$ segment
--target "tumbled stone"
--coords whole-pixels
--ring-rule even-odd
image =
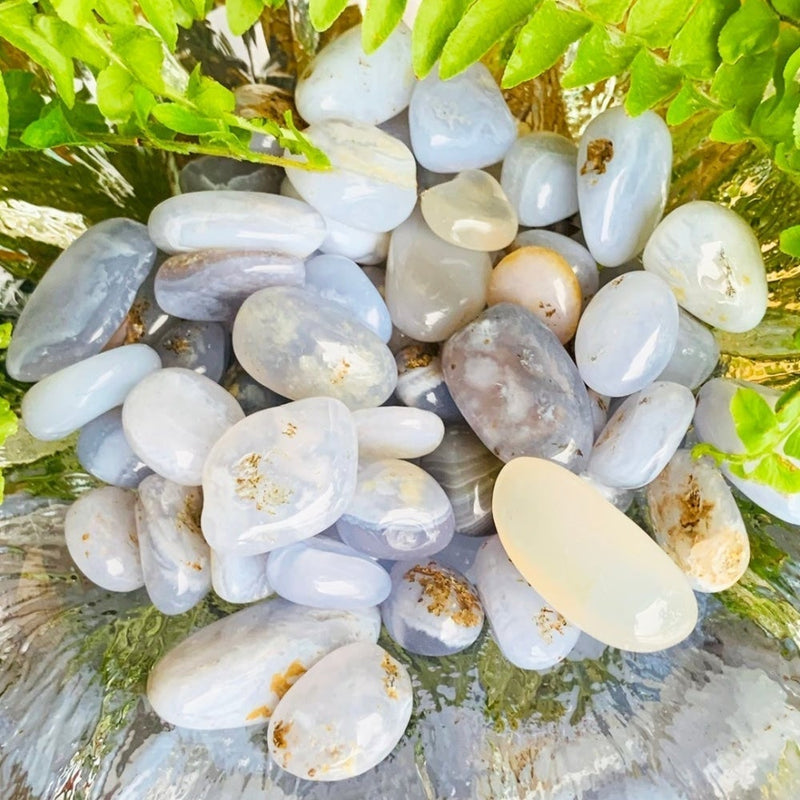
[[[694,391],[700,387],[710,376],[716,367],[719,359],[720,351],[712,332],[682,309],[679,309],[679,323],[676,347],[667,365],[657,378],[659,380],[679,383]]]
[[[435,414],[429,411],[401,406],[382,406],[382,407],[353,411],[353,419],[356,425],[360,459],[383,459],[387,458],[414,459],[432,452],[438,447],[444,434],[444,426],[442,420]]]
[[[462,419],[461,413],[456,405],[444,380],[441,362],[436,346],[428,344],[413,344],[400,349],[396,355],[398,374],[396,393],[398,398],[404,405],[433,412],[444,421],[457,421]]]
[[[246,415],[289,402],[289,400],[265,387],[245,372],[238,364],[234,364],[227,372],[221,385],[234,397]]]
[[[209,322],[200,322],[177,319],[165,326],[160,334],[152,338],[152,345],[161,358],[164,367],[184,368],[195,372],[215,382],[219,381],[226,371],[230,356],[230,341],[228,333],[221,323]]]
[[[256,602],[272,594],[273,590],[268,581],[267,572],[269,553],[246,556],[239,556],[228,553],[220,553],[210,550],[210,558],[212,587],[217,595],[225,601],[239,604]]]
[[[352,409],[379,406],[392,394],[397,380],[396,366],[390,351],[377,335],[365,327],[350,313],[338,304],[303,289],[292,287],[272,287],[256,293],[246,300],[236,317],[233,330],[233,347],[240,365],[258,381],[279,394],[292,399],[319,396],[335,397]]]
[[[168,257],[160,253],[156,260],[156,264],[139,288],[131,306],[117,334],[123,334],[125,344],[131,344],[138,343],[149,344],[155,340],[174,319],[159,306],[155,296],[155,279],[159,266]]]
[[[180,191],[184,193],[201,191],[224,190],[276,193],[283,177],[283,170],[276,166],[214,156],[202,156],[191,161],[182,168],[178,177]]]
[[[618,510],[624,513],[630,508],[634,498],[635,490],[618,488],[609,486],[603,483],[587,472],[583,472],[578,475]]]
[[[124,217],[104,221],[92,227],[69,246],[53,263],[39,282],[15,324],[12,339],[6,354],[6,370],[11,377],[23,381],[35,381],[100,352],[124,320],[139,288],[155,261],[156,249],[144,225]]]
[[[593,439],[592,414],[586,390],[574,364],[554,334],[528,310],[518,305],[503,303],[492,307],[448,340],[441,352],[444,376],[453,398],[467,422],[490,451],[504,462],[525,454],[549,458],[577,471],[586,465]]]
[[[587,391],[591,406],[594,432],[596,438],[604,428],[608,420],[610,404],[610,397],[599,393],[589,388]]]

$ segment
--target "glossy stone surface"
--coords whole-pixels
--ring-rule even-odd
[[[554,334],[530,312],[518,305],[504,303],[492,307],[448,340],[441,353],[445,379],[453,398],[470,426],[490,451],[504,462],[525,454],[549,458],[577,471],[581,470],[587,461],[593,439],[592,414],[585,388],[572,361]]]
[[[552,132],[538,132],[528,134],[517,139],[506,154],[503,163],[501,182],[503,189],[516,210],[521,225],[543,227],[567,218],[578,210],[576,175],[577,147],[568,138]]]
[[[713,335],[709,329],[679,307],[679,323],[676,347],[667,365],[657,379],[679,383],[694,391],[700,387],[711,375],[718,363],[720,351]]]
[[[147,466],[131,449],[124,434],[121,415],[121,408],[117,407],[104,413],[81,428],[76,447],[76,453],[79,461],[87,472],[108,484],[124,488],[136,488],[142,480],[152,472]]]
[[[520,458],[506,465],[498,477],[493,498],[493,515],[504,549],[524,578],[571,623],[607,645],[635,652],[649,652],[664,649],[681,641],[691,633],[697,619],[697,603],[683,573],[650,537],[583,480],[557,464],[540,459]]]
[[[353,411],[353,418],[358,434],[359,459],[363,460],[388,458],[407,459],[414,459],[432,452],[438,447],[444,434],[444,426],[442,420],[433,412],[400,406],[383,406],[376,408]]]
[[[6,369],[11,377],[24,381],[35,381],[100,352],[124,320],[139,288],[153,265],[157,251],[144,225],[129,219],[116,218],[104,221],[92,227],[70,245],[53,263],[39,282],[15,324],[12,339],[6,355]]]
[[[408,345],[399,351],[396,356],[398,375],[396,394],[399,400],[407,406],[433,412],[444,421],[457,421],[462,419],[461,413],[455,404],[444,380],[441,360],[434,345]]]
[[[498,536],[493,536],[485,540],[478,551],[472,571],[479,595],[496,641],[506,659],[516,666],[528,670],[542,670],[553,666],[563,660],[574,646],[581,631],[572,625],[537,593],[509,559]]]
[[[396,366],[390,351],[377,335],[365,327],[346,309],[309,291],[293,287],[273,287],[256,293],[246,300],[236,318],[233,330],[233,347],[238,361],[251,376],[280,395],[294,399],[317,396],[335,397],[352,409],[379,406],[392,394],[397,380]]]
[[[306,261],[306,289],[317,294],[324,299],[332,301],[344,307],[366,327],[373,331],[383,342],[388,342],[392,332],[392,321],[385,303],[379,292],[357,264],[344,256],[332,255],[319,255]]]
[[[282,697],[302,674],[326,654],[351,642],[376,642],[379,631],[379,616],[376,609],[345,611],[316,609],[295,605],[279,598],[251,606],[212,623],[194,633],[174,647],[155,664],[148,677],[147,698],[157,714],[172,725],[202,730],[214,730],[261,724],[268,720]]]
[[[608,420],[610,401],[610,397],[599,393],[589,388],[587,392],[590,401],[592,412],[592,416],[595,438],[598,436],[605,426]]]
[[[491,500],[494,483],[502,464],[483,444],[467,425],[455,424],[447,427],[441,444],[431,453],[421,459],[420,466],[436,479],[449,498],[454,511],[456,533],[469,536],[482,536],[493,532],[491,512]]]
[[[170,314],[189,320],[212,321],[231,321],[242,303],[249,295],[260,289],[275,285],[304,285],[305,269],[302,259],[286,254],[270,251],[242,251],[217,249],[178,254],[168,259],[160,266],[155,279],[155,296],[160,307]]]
[[[505,302],[519,304],[531,312],[553,332],[563,344],[573,337],[576,330],[583,302],[580,284],[569,263],[555,251],[540,247],[526,246],[513,251],[502,259],[492,271],[486,300],[490,306]]]
[[[178,368],[166,368],[153,373],[139,383],[128,395],[123,406],[122,420],[126,438],[132,450],[156,473],[178,484],[186,486],[197,486],[201,483],[204,463],[214,443],[232,426],[244,418],[244,413],[234,398],[223,388],[209,379],[192,371]]]
[[[610,487],[626,489],[640,488],[654,479],[668,463],[680,444],[692,420],[695,408],[694,398],[690,390],[681,384],[657,381],[627,398],[612,416],[595,442],[587,469],[593,477]]]
[[[213,156],[202,156],[192,160],[181,169],[178,178],[181,193],[218,190],[246,191],[270,193],[277,192],[284,171],[276,166]]]
[[[362,25],[355,25],[320,50],[298,80],[294,97],[299,114],[310,124],[330,119],[353,121],[373,125],[377,125],[400,113],[409,103],[415,80],[411,60],[411,33],[405,25],[398,26],[378,49],[369,55],[365,54],[362,47]]]
[[[588,248],[599,264],[612,267],[622,264],[641,252],[663,213],[671,179],[672,145],[669,131],[663,120],[654,111],[647,111],[634,118],[629,117],[622,107],[614,107],[603,112],[592,119],[580,139],[577,160],[579,206],[583,232]]]
[[[336,781],[360,775],[373,767],[389,755],[401,738],[410,719],[413,700],[411,679],[405,667],[378,645],[358,642],[341,648],[324,657],[302,677],[276,708],[270,721],[267,738],[270,754],[279,766],[296,777],[316,781]]]
[[[627,512],[632,504],[635,494],[635,490],[625,489],[609,486],[603,483],[587,472],[581,472],[578,476],[594,489],[606,500],[623,513]]]
[[[516,213],[497,180],[482,170],[466,170],[451,180],[427,189],[420,197],[421,212],[430,229],[438,236],[449,243],[472,250],[487,252],[504,248],[512,242],[517,233],[518,223]]]
[[[336,529],[343,542],[360,551],[376,558],[391,559],[416,559],[431,555],[445,547],[452,537],[454,530],[453,510],[446,494],[428,473],[411,463],[395,459],[384,459],[366,463],[359,472],[355,492],[345,511],[336,523]]]
[[[425,342],[443,341],[477,316],[486,304],[486,295],[491,272],[491,260],[487,253],[468,250],[443,241],[430,230],[418,210],[412,216],[392,233],[387,264],[385,293],[387,305],[394,323],[400,330],[417,340]]]
[[[107,590],[126,592],[140,588],[144,583],[140,559],[134,512],[136,497],[134,493],[120,488],[109,486],[90,490],[74,501],[67,512],[64,522],[64,534],[69,553],[78,568],[89,580]]]
[[[582,378],[588,386],[600,393],[614,397],[632,394],[653,381],[666,367],[676,347],[679,325],[677,304],[668,287],[661,279],[644,272],[631,272],[618,277],[601,289],[588,305],[580,320],[575,339],[575,359]]]
[[[267,578],[268,553],[258,554],[250,556],[242,556],[210,550],[211,581],[214,592],[225,601],[239,604],[256,602],[265,598],[274,592]]]
[[[184,613],[198,603],[211,589],[210,551],[200,531],[200,515],[202,504],[202,495],[199,488],[178,485],[157,475],[153,475],[143,480],[139,488],[135,512],[142,568],[146,588],[153,605],[164,614],[173,615]]]
[[[693,201],[676,208],[663,220],[648,241],[643,258],[646,271],[657,275],[667,282],[681,306],[704,322],[726,331],[741,332],[754,328],[762,319],[767,307],[767,282],[760,244],[749,225],[732,210],[709,201]]]
[[[356,487],[357,443],[355,427],[348,409],[336,399],[319,397],[302,400],[254,413],[231,428],[216,442],[205,462],[203,476],[204,503],[201,528],[210,546],[220,553],[240,555],[263,553],[319,533],[334,523],[349,504]]]
[[[222,324],[214,322],[200,322],[184,320],[175,320],[164,326],[160,334],[152,338],[152,346],[160,356],[163,366],[188,369],[215,382],[220,380],[226,371],[230,357],[230,340],[228,332]]]
[[[174,318],[160,308],[155,297],[154,283],[159,264],[166,260],[166,255],[160,254],[156,260],[156,264],[139,288],[127,314],[115,337],[123,333],[125,344],[143,343],[150,344]]]
[[[388,596],[391,586],[389,575],[383,567],[372,559],[338,541],[327,537],[317,536],[270,552],[267,575],[271,586],[279,595],[295,603],[321,608],[359,608],[377,606]]]
[[[227,372],[221,385],[230,393],[239,404],[246,415],[289,402],[288,399],[266,388],[245,372],[238,364],[234,364]]]
[[[171,253],[220,248],[232,250],[278,251],[302,258],[316,250],[325,238],[326,228],[323,218],[306,203],[279,195],[245,191],[205,191],[179,195],[163,201],[152,210],[148,222],[148,230],[151,238],[161,250]]]
[[[748,565],[750,554],[748,534],[737,504],[721,473],[709,459],[693,459],[690,450],[678,450],[663,471],[647,487],[646,496],[648,513],[656,540],[687,576],[693,589],[702,592],[718,592],[730,587],[741,577]]]
[[[326,120],[309,126],[303,134],[329,157],[332,169],[325,171],[313,171],[297,168],[287,168],[287,176],[298,193],[323,215],[350,225],[356,220],[361,229],[382,233],[393,229],[409,216],[416,202],[416,166],[409,148],[374,126],[338,120]],[[297,158],[287,152],[287,158]]]
[[[434,172],[452,173],[467,169],[479,169],[501,161],[516,137],[517,126],[496,83],[487,68],[477,62],[450,80],[440,81],[436,69],[415,86],[409,106],[409,126],[414,155],[422,166]]]
[[[135,344],[103,352],[60,370],[35,384],[24,396],[21,408],[21,416],[27,430],[36,438],[47,441],[62,439],[112,408],[121,405],[130,390],[148,374],[160,368],[161,364],[158,354],[147,345]]]

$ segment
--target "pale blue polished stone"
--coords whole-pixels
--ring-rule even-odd
[[[658,380],[680,383],[693,391],[699,388],[710,376],[718,363],[720,354],[719,347],[711,331],[704,325],[679,307],[679,324],[677,342],[674,352],[663,372],[658,376]]]
[[[222,324],[214,322],[198,322],[176,319],[165,327],[159,336],[155,337],[151,345],[160,356],[164,367],[179,367],[191,370],[207,377],[216,382],[222,378],[228,366],[231,351],[229,334]]]
[[[348,309],[355,317],[384,341],[388,342],[392,333],[392,321],[385,303],[378,290],[355,262],[343,256],[333,255],[319,255],[306,261],[306,288]]]
[[[263,599],[273,593],[267,577],[268,553],[245,556],[218,552],[211,549],[211,576],[213,589],[218,596],[228,602],[240,604],[254,602]]]
[[[34,290],[17,321],[7,353],[6,366],[9,375],[17,380],[34,381],[100,352],[125,319],[138,289],[150,271],[156,256],[156,249],[144,225],[129,219],[116,218],[104,221],[92,227],[74,242],[56,259]]]

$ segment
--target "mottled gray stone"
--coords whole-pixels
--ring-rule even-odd
[[[398,374],[396,393],[397,397],[404,405],[434,412],[445,422],[462,420],[463,418],[450,393],[443,376],[440,357],[438,353],[438,345],[424,344],[413,344],[402,348],[396,355]]]
[[[215,156],[205,156],[192,160],[182,168],[179,174],[179,186],[182,193],[217,190],[248,191],[276,193],[284,176],[283,168],[275,166]]]
[[[165,326],[160,334],[153,339],[152,345],[161,358],[164,367],[178,367],[189,369],[207,377],[216,382],[220,380],[224,374],[230,358],[230,340],[228,332],[221,324],[214,322],[199,322],[177,319]]]

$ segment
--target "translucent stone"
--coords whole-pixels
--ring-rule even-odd
[[[25,427],[37,439],[48,441],[62,439],[112,408],[121,405],[130,390],[148,374],[160,368],[161,362],[156,352],[145,344],[135,344],[109,350],[67,367],[43,379],[29,389],[22,401],[21,414]]]
[[[625,489],[609,486],[603,483],[587,472],[583,472],[578,475],[616,508],[623,513],[627,512],[633,502],[635,491],[630,489]]]
[[[226,390],[209,379],[192,371],[178,368],[166,368],[153,373],[139,383],[128,395],[123,406],[122,420],[126,438],[134,452],[159,475],[184,486],[197,486],[201,483],[204,463],[214,443],[233,425],[244,418],[244,414],[237,402]]]
[[[246,373],[238,364],[234,364],[229,370],[222,383],[223,387],[234,397],[246,415],[287,403],[288,399],[266,388]]]
[[[385,303],[379,292],[357,264],[349,258],[335,255],[320,255],[306,261],[306,288],[324,298],[345,307],[366,327],[373,331],[382,341],[388,342],[392,332],[392,321]]]
[[[210,321],[231,321],[244,300],[251,294],[260,289],[275,285],[304,285],[305,269],[302,259],[286,254],[266,251],[203,250],[172,256],[160,266],[155,281],[155,294],[159,306],[170,314],[189,320]]]
[[[220,553],[210,550],[211,579],[214,592],[225,601],[238,604],[251,603],[265,598],[274,592],[267,578],[268,553],[258,554],[250,556],[239,556],[227,553]]]
[[[429,656],[444,656],[459,652],[474,643],[483,628],[484,614],[476,591],[466,579],[454,570],[433,561],[423,561],[418,563],[398,562],[391,570],[391,592],[381,607],[382,620],[392,638],[408,652]]]
[[[482,536],[493,532],[491,512],[491,500],[494,483],[503,462],[496,458],[467,426],[455,424],[447,427],[441,444],[431,453],[421,459],[420,466],[435,478],[449,498],[454,511],[456,533],[471,536]]]
[[[593,426],[596,439],[604,428],[608,420],[610,399],[609,395],[603,395],[588,388],[587,393],[591,403]]]
[[[693,201],[676,208],[662,221],[648,241],[643,257],[645,269],[667,281],[681,306],[704,322],[729,332],[743,332],[754,328],[762,319],[767,307],[767,282],[760,244],[749,225],[732,210],[709,201]]]
[[[198,603],[211,589],[210,551],[200,531],[200,519],[202,496],[199,488],[180,486],[155,474],[141,482],[135,511],[141,561],[146,589],[154,606],[164,614],[173,615],[184,613]]]
[[[131,449],[124,434],[121,415],[121,408],[113,408],[82,427],[77,441],[76,452],[79,461],[86,471],[108,484],[125,488],[136,488],[145,477],[151,474],[151,470]]]
[[[581,289],[578,279],[567,261],[555,251],[540,247],[526,246],[513,251],[499,262],[491,273],[487,298],[489,306],[505,302],[519,304],[531,312],[553,332],[563,344],[573,337],[577,327],[583,302]]]
[[[183,320],[175,320],[165,326],[160,334],[152,339],[152,345],[161,358],[163,366],[188,369],[215,382],[222,378],[227,368],[230,355],[230,345],[229,334],[221,324],[213,322],[199,322]]]
[[[579,472],[586,464],[593,441],[592,413],[586,390],[574,364],[554,334],[530,312],[521,306],[505,303],[492,307],[448,340],[442,352],[445,379],[455,401],[470,426],[490,451],[505,462],[522,455],[533,455],[551,459]]]
[[[363,774],[387,757],[400,740],[410,719],[413,700],[411,679],[405,667],[376,644],[355,643],[336,650],[323,658],[306,673],[276,707],[270,721],[267,738],[270,754],[279,766],[294,776],[313,781],[337,781]]]
[[[580,139],[578,155],[578,195],[583,233],[589,250],[598,263],[611,267],[621,265],[641,252],[663,213],[670,184],[672,160],[672,144],[669,131],[662,118],[650,110],[631,119],[622,107],[614,107],[601,113],[590,122]]]
[[[325,171],[314,171],[298,168],[287,167],[287,176],[298,193],[323,215],[350,225],[355,220],[363,230],[381,232],[392,230],[410,215],[416,202],[416,167],[413,156],[407,147],[378,128],[363,124],[338,120],[327,120],[312,125],[304,131],[304,135],[328,156],[332,168]],[[287,152],[287,158],[297,158]]]
[[[148,220],[148,229],[151,237],[161,250],[171,253],[220,248],[232,250],[272,250],[303,258],[317,249],[326,236],[325,221],[308,203],[279,195],[245,191],[206,191],[179,195],[163,201],[154,208]]]
[[[711,331],[683,310],[679,308],[679,323],[676,347],[667,365],[657,379],[679,383],[694,391],[700,387],[710,376],[716,367],[719,360],[720,350]]]
[[[110,486],[90,490],[74,501],[67,511],[64,522],[64,532],[67,548],[74,563],[89,580],[107,590],[125,592],[140,588],[144,583],[140,559],[134,512],[136,497],[133,492]]]
[[[403,348],[396,355],[398,374],[396,393],[399,400],[407,406],[433,412],[444,421],[457,421],[463,419],[461,413],[455,404],[444,380],[440,358],[436,353],[437,347],[430,345],[418,345],[414,344]]]
[[[182,168],[179,174],[179,188],[182,193],[216,190],[246,191],[270,193],[276,193],[283,177],[283,170],[275,166],[215,156],[202,156],[191,161]]]
[[[6,368],[10,377],[24,381],[35,381],[100,352],[124,320],[139,288],[155,261],[156,249],[144,225],[129,219],[116,218],[104,221],[90,228],[59,255],[36,286],[16,323],[6,357]]]
[[[357,550],[377,558],[390,559],[416,559],[431,555],[444,548],[452,537],[454,530],[453,510],[446,494],[428,473],[411,463],[394,459],[384,459],[367,463],[359,472],[355,493],[336,525],[336,530],[343,541]]]
[[[357,441],[355,427],[349,412],[342,403],[332,398],[317,397],[289,403],[252,414],[227,431],[215,444],[205,462],[203,478],[204,503],[202,519],[202,530],[210,546],[222,554],[249,555],[266,552],[315,535],[332,525],[345,510],[355,491],[357,475]]]
[[[600,393],[615,397],[629,395],[647,386],[665,369],[676,347],[679,324],[677,304],[666,284],[656,276],[643,272],[631,272],[618,277],[601,289],[588,305],[580,320],[575,339],[575,359],[582,378],[588,386]]]
[[[496,642],[506,659],[516,666],[528,670],[541,670],[549,668],[562,661],[574,646],[580,634],[580,630],[566,621],[528,582],[507,556],[499,537],[493,536],[485,540],[478,551],[472,571],[483,606]]]
[[[506,197],[499,183],[490,175],[480,170],[468,170],[458,174],[452,180],[427,189],[420,197],[421,212],[430,229],[438,236],[447,242],[467,249],[485,252],[502,249],[512,242],[517,233],[518,225],[516,212]]]
[[[430,230],[418,210],[412,216],[392,233],[387,264],[386,281],[386,301],[394,324],[407,335],[424,342],[443,341],[477,316],[485,306],[488,285],[491,273],[491,260],[487,253],[468,250],[443,241]]]
[[[504,191],[516,210],[521,225],[543,227],[565,219],[578,211],[576,173],[577,149],[574,143],[565,137],[553,132],[534,132],[518,138],[506,154],[503,162],[501,182]]]
[[[702,592],[717,592],[728,588],[741,578],[749,563],[750,549],[747,531],[737,504],[721,473],[709,459],[694,459],[689,450],[678,450],[665,468],[647,488],[646,495],[648,513],[656,540],[687,576],[693,589]]]
[[[434,413],[421,409],[398,406],[384,406],[376,408],[353,411],[353,419],[356,426],[360,459],[414,459],[432,452],[439,446],[445,431],[442,420]]]
[[[269,719],[281,698],[306,671],[328,653],[352,642],[376,642],[381,622],[376,608],[347,611],[302,607],[279,598],[248,607],[201,628],[170,650],[155,665],[148,676],[147,697],[155,712],[167,722],[184,728],[214,730],[262,724]]]
[[[165,255],[159,253],[156,264],[138,290],[126,317],[117,333],[124,332],[124,344],[141,343],[150,344],[174,318],[161,309],[155,297],[154,283],[159,263],[166,259]]]
[[[520,573],[553,608],[590,636],[610,646],[635,652],[652,652],[675,645],[691,634],[697,619],[697,604],[685,576],[659,546],[641,529],[580,478],[557,464],[541,459],[519,458],[505,465],[494,488],[493,515],[504,549]],[[491,607],[484,601],[488,617],[492,620]]]
[[[390,351],[377,335],[365,327],[350,313],[338,304],[303,289],[292,287],[272,287],[256,293],[245,301],[236,318],[233,330],[233,348],[239,363],[251,376],[280,395],[294,399],[317,396],[336,397],[352,409],[379,406],[392,394],[397,380],[396,366]]]
[[[409,108],[409,125],[414,154],[418,162],[425,168],[434,172],[453,173],[468,169],[479,169],[501,161],[516,138],[517,126],[494,79],[488,69],[482,63],[476,63],[446,82],[440,80],[436,69],[414,87]]]
[[[380,564],[339,541],[325,537],[315,537],[272,551],[269,556],[268,579],[274,590],[286,599],[299,604],[322,608],[359,608],[379,605],[388,596],[391,586],[389,575]]]
[[[692,420],[695,408],[694,397],[689,389],[679,384],[659,381],[628,397],[615,412],[594,444],[587,470],[593,477],[610,487],[628,489],[640,488],[651,482],[667,464],[679,446]]]
[[[321,49],[298,79],[294,97],[299,114],[310,124],[330,119],[343,120],[377,125],[400,113],[408,105],[415,80],[411,60],[411,32],[401,23],[378,49],[369,55],[365,54],[362,47],[362,25],[354,26]]]

